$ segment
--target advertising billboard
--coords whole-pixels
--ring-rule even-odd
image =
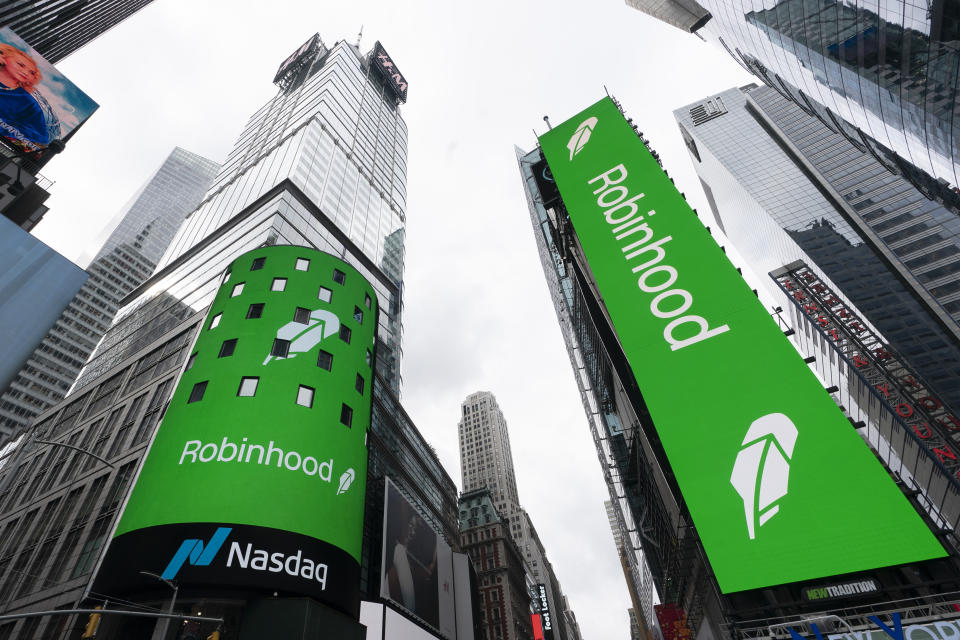
[[[381,596],[394,602],[450,638],[456,637],[452,553],[451,548],[417,512],[415,508],[401,493],[394,483],[385,477],[383,542]]]
[[[30,152],[42,151],[54,140],[62,140],[79,127],[99,106],[9,28],[3,27],[0,31],[0,135],[6,143],[21,151]]]
[[[399,71],[394,63],[380,42],[376,41],[373,51],[371,63],[375,69],[379,72],[396,96],[399,101],[405,103],[407,98],[408,85],[406,80]]]
[[[540,137],[540,143],[603,302],[699,534],[722,592],[727,593],[946,556],[943,548],[782,333],[611,99],[607,97]]]
[[[148,571],[198,591],[227,587],[254,592],[309,596],[356,616],[359,605],[359,576],[367,462],[366,436],[371,414],[373,345],[378,311],[375,290],[357,270],[333,256],[303,247],[275,246],[256,249],[234,260],[217,294],[141,470],[93,586],[98,593],[113,595],[158,587],[157,580],[139,572]]]
[[[540,624],[540,632],[545,640],[553,640],[554,636],[553,629],[553,621],[549,605],[546,586],[544,583],[537,583],[534,587],[533,605],[538,615],[537,617]]]

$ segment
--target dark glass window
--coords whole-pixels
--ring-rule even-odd
[[[342,341],[348,344],[350,344],[352,333],[351,329],[341,324],[339,331],[339,336]]]
[[[360,308],[355,306],[353,314],[354,319],[358,324],[362,324],[363,320],[363,312]]]
[[[345,273],[337,269],[335,269],[333,273],[333,279],[335,283],[342,285],[345,283]]]
[[[188,370],[192,368],[195,362],[197,356],[197,352],[194,352],[189,358],[187,363],[186,366],[186,370]]]
[[[237,339],[228,339],[223,342],[220,349],[218,356],[220,358],[232,356],[234,353],[237,342]]]
[[[329,371],[332,369],[333,355],[330,353],[321,349],[319,352],[318,357],[317,366],[321,368]]]
[[[203,381],[195,384],[192,389],[188,400],[188,404],[202,400],[208,383],[208,381]]]
[[[369,294],[365,294],[365,298],[364,302],[367,309],[371,309],[372,307],[372,299],[370,295]]]
[[[366,351],[366,362],[367,366],[371,366],[372,360],[372,355],[371,351],[368,349]]]
[[[270,354],[271,356],[284,358],[288,357],[291,341],[278,338],[276,338],[273,343]]]
[[[260,258],[255,258],[252,262],[250,269],[252,271],[256,270],[260,270],[264,268],[266,257],[258,257]]]
[[[264,307],[264,303],[254,303],[249,306],[248,311],[246,317],[248,319],[254,319],[262,317]]]
[[[365,381],[363,377],[359,374],[357,374],[355,384],[355,388],[358,393],[363,394],[365,385]]]
[[[352,422],[353,410],[347,404],[342,404],[341,414],[340,419],[341,423],[348,427],[352,427]]]
[[[308,324],[310,319],[310,310],[305,308],[297,307],[295,311],[294,318],[294,322]]]

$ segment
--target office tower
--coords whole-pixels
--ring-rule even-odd
[[[510,520],[500,515],[490,490],[485,488],[462,492],[459,502],[460,541],[463,550],[471,559],[478,572],[482,628],[482,638],[499,638],[505,640],[534,639],[530,616],[530,598],[526,583],[523,558],[509,528]]]
[[[960,211],[960,98],[957,91],[960,84],[960,8],[951,0],[933,0],[918,8],[905,0],[887,0],[872,4],[841,2],[834,0],[779,0],[773,3],[741,2],[730,0],[627,0],[630,6],[717,43],[753,74],[828,127],[876,155],[888,167],[916,185],[929,198],[937,200],[955,212]],[[687,16],[685,20],[667,20],[673,14]]]
[[[657,155],[613,98],[606,97],[541,135],[539,148],[517,154],[539,253],[615,512],[631,571],[646,560],[661,603],[647,627],[662,630],[664,639],[697,638],[818,637],[826,617],[848,630],[875,630],[892,623],[888,613],[897,601],[896,624],[926,624],[926,610],[948,603],[943,594],[956,590],[958,550],[951,533],[960,523],[960,495],[934,447],[927,448],[906,417],[920,412],[896,395],[894,380],[927,391],[898,355],[887,348],[829,284],[794,258],[777,280],[795,304],[775,312],[805,317],[792,328],[777,324],[673,184]],[[869,503],[886,503],[887,516],[867,536],[855,515]],[[758,250],[779,251],[781,238],[768,235],[757,220],[752,236]],[[744,194],[722,183],[709,185],[715,201]],[[764,148],[743,137],[753,163],[765,165]],[[802,335],[807,347],[816,335],[817,352],[800,355],[790,340]],[[834,374],[818,379],[809,364],[833,367]],[[790,177],[777,174],[766,183],[769,190]],[[720,111],[712,106],[693,113],[700,119]],[[735,206],[750,209],[750,200],[740,197]],[[888,364],[899,377],[882,378]],[[825,528],[810,526],[810,517],[827,524]],[[726,227],[732,220],[718,204]],[[697,147],[705,162],[710,150]]]
[[[406,83],[379,42],[368,55],[343,40],[327,47],[316,34],[282,64],[274,79],[279,92],[252,116],[209,190],[175,236],[153,275],[132,291],[66,399],[37,416],[34,426],[0,471],[0,525],[6,533],[0,555],[0,606],[6,612],[94,604],[100,593],[83,599],[137,469],[183,370],[210,353],[194,355],[191,348],[201,327],[209,331],[208,309],[220,291],[249,295],[236,287],[240,272],[251,273],[250,279],[286,270],[298,278],[302,262],[271,260],[268,250],[296,246],[331,254],[372,285],[379,313],[375,345],[368,345],[375,375],[362,386],[365,399],[372,393],[372,421],[366,434],[368,456],[359,581],[360,617],[410,624],[414,612],[406,612],[402,602],[387,607],[381,594],[385,494],[388,486],[397,488],[435,538],[456,548],[459,540],[455,485],[397,400],[405,190],[406,128],[398,108],[406,96]],[[234,629],[258,616],[284,621],[351,617],[356,630],[356,612],[336,614],[315,602],[245,596],[224,587],[203,592],[180,588],[176,610],[228,617]],[[59,634],[59,622],[37,618],[0,626],[0,632]],[[158,590],[129,595],[159,608],[170,606],[170,589],[157,581]],[[339,365],[315,350],[298,356],[312,360],[319,377]],[[104,457],[113,468],[84,453],[64,447],[38,446],[30,438],[63,442]],[[125,638],[152,633],[153,621],[121,628]],[[314,304],[321,308],[338,292],[329,286],[313,290]],[[244,319],[254,323],[265,312],[253,303]],[[421,620],[419,628],[436,637],[441,631]],[[339,288],[349,273],[328,275]],[[263,251],[263,261],[249,262],[250,251]],[[226,267],[247,260],[231,277]],[[349,331],[328,338],[350,341]],[[64,621],[66,630],[85,621]],[[195,631],[206,637],[216,627]],[[171,557],[183,540],[175,539]],[[165,567],[149,567],[158,576]],[[291,314],[295,326],[303,316]]]
[[[551,611],[562,612],[562,591],[547,557],[544,547],[529,516],[520,504],[518,494],[507,423],[494,395],[489,392],[481,391],[469,395],[462,404],[458,428],[461,456],[461,469],[464,492],[468,493],[484,489],[488,491],[498,513],[508,525],[508,532],[520,549],[526,569],[536,583],[547,584]],[[561,637],[571,638],[562,621],[562,616],[557,616],[556,623],[563,628]]]
[[[635,626],[643,635],[637,637],[649,640],[650,632],[647,626],[647,620],[653,620],[653,591],[652,578],[646,562],[642,562],[638,568],[642,573],[633,574],[628,558],[629,554],[625,546],[624,526],[620,524],[619,519],[623,517],[619,512],[612,501],[606,500],[604,504],[608,520],[624,574],[633,607],[630,608],[631,616],[631,635]],[[639,620],[635,615],[634,611],[640,611]]]
[[[9,27],[30,44],[51,63],[56,63],[150,3],[153,0],[39,0],[13,0],[0,9],[0,26]]]
[[[780,292],[768,273],[798,260],[817,270],[865,321],[877,331],[882,341],[897,352],[944,407],[933,419],[933,429],[943,426],[942,437],[927,439],[943,452],[959,451],[950,419],[960,400],[960,247],[955,216],[938,203],[928,200],[908,182],[890,172],[862,146],[858,148],[770,88],[752,85],[739,89],[732,89],[674,112],[709,201],[730,240],[772,291]],[[953,468],[957,461],[943,453],[941,462]]]
[[[115,217],[105,231],[110,234],[88,267],[89,278],[20,370],[0,394],[0,437],[18,432],[37,414],[64,398],[81,368],[109,327],[122,299],[149,276],[185,217],[197,205],[219,168],[216,163],[177,147]]]

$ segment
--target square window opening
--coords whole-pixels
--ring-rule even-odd
[[[340,420],[341,423],[349,428],[352,428],[352,422],[353,412],[352,408],[345,404],[342,404]]]
[[[235,349],[237,343],[237,339],[228,339],[223,342],[219,351],[218,358],[228,357],[234,355]]]
[[[318,294],[318,299],[324,302],[330,302],[332,297],[332,292],[330,289],[320,286]]]
[[[370,295],[369,294],[365,294],[365,296],[364,303],[367,309],[372,309],[372,299]]]
[[[370,349],[366,349],[366,363],[368,367],[370,367],[372,363],[372,353]]]
[[[363,320],[363,312],[360,308],[355,306],[353,314],[353,318],[358,324],[362,324]]]
[[[264,307],[264,303],[254,303],[249,306],[246,316],[247,319],[254,319],[261,318],[263,314]]]
[[[309,271],[310,260],[303,258],[297,258],[296,260],[295,269],[299,271]]]
[[[333,281],[336,283],[341,285],[345,284],[345,273],[337,269],[335,269],[333,273]]]
[[[271,291],[275,291],[280,292],[284,291],[287,282],[287,278],[274,278],[271,287]]]
[[[274,340],[272,345],[270,355],[274,357],[285,358],[289,355],[289,352],[291,341],[278,338]]]
[[[251,264],[250,270],[253,271],[260,270],[264,268],[266,257],[258,257],[253,260]]]
[[[348,327],[341,325],[339,331],[339,338],[347,344],[350,344],[351,339],[352,335],[352,330]]]
[[[198,354],[198,352],[194,352],[189,358],[185,370],[188,370],[192,368],[194,364]]]
[[[235,297],[239,296],[242,292],[244,288],[245,283],[243,282],[235,284],[231,292],[230,297]]]
[[[294,322],[305,324],[309,324],[310,318],[310,310],[302,307],[297,307],[295,311],[294,318]]]
[[[311,408],[313,403],[315,390],[312,388],[301,384],[298,389],[296,404],[309,408]]]
[[[251,397],[255,395],[260,377],[243,377],[237,392],[237,396],[242,397]]]
[[[327,351],[320,349],[318,356],[317,366],[323,369],[328,371],[332,370],[333,355]]]
[[[207,381],[196,382],[192,389],[190,395],[188,399],[188,403],[192,403],[200,401],[204,396],[205,390],[209,382]]]
[[[363,377],[358,373],[356,377],[355,387],[356,391],[362,395],[364,391],[365,385],[365,381]]]
[[[213,329],[217,327],[218,326],[220,322],[222,317],[222,313],[217,313],[212,319],[210,323],[209,329]]]

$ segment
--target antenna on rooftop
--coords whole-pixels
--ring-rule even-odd
[[[361,25],[356,44],[356,47],[359,48],[362,37],[363,31],[363,25]]]

